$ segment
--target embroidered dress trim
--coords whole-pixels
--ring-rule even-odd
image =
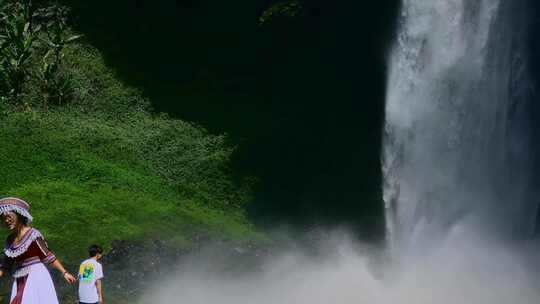
[[[49,253],[42,261],[39,256],[33,257],[26,260],[21,263],[14,272],[12,276],[15,278],[20,278],[25,276],[29,274],[32,266],[39,263],[42,263],[47,265],[56,260],[56,258],[53,253]]]
[[[36,264],[36,263],[41,262],[39,257],[33,257],[26,260],[21,263],[20,267],[24,267]]]
[[[56,256],[54,254],[50,253],[42,260],[41,261],[41,262],[47,265],[50,264],[56,260]]]
[[[41,261],[39,257],[33,257],[26,260],[17,268],[13,274],[14,279],[15,278],[20,278],[25,276],[29,274],[30,272],[31,266],[36,264],[41,263]]]
[[[13,258],[17,257],[21,255],[27,251],[29,247],[35,240],[39,238],[43,238],[42,234],[37,230],[33,228],[31,228],[25,235],[21,241],[19,242],[14,246],[11,244],[7,244],[6,249],[5,247],[4,251],[7,257]]]
[[[38,260],[32,264],[28,265],[27,266],[18,268],[13,274],[13,278],[20,278],[26,276],[30,273],[31,269],[31,265],[32,266],[41,262]]]

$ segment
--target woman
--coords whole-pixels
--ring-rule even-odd
[[[7,239],[4,251],[6,257],[1,266],[0,277],[9,271],[15,279],[12,289],[10,304],[58,304],[58,301],[54,285],[50,275],[45,265],[49,265],[58,270],[67,283],[72,284],[77,280],[66,271],[60,262],[49,249],[41,233],[36,229],[29,226],[33,219],[29,212],[29,204],[22,200],[17,198],[4,198],[0,200],[0,212],[3,223],[7,229],[11,232]]]

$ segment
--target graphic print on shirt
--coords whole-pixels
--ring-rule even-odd
[[[85,263],[81,265],[79,271],[79,278],[80,282],[89,283],[91,283],[93,279],[94,269],[94,265],[91,263]]]

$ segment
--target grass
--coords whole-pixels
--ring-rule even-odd
[[[191,237],[199,233],[229,236],[239,240],[251,234],[249,226],[240,216],[233,216],[202,207],[190,201],[180,202],[146,193],[124,189],[115,189],[107,185],[78,185],[64,181],[52,181],[26,185],[13,191],[17,195],[24,197],[33,203],[34,215],[36,217],[35,226],[45,234],[51,247],[69,262],[77,262],[86,256],[86,247],[93,243],[110,245],[113,240],[125,240],[138,241],[146,239],[159,239],[186,250],[191,246]]]
[[[98,52],[87,45],[77,44],[69,48],[66,58],[66,66],[76,85],[75,99],[69,105],[45,111],[37,109],[29,112],[9,112],[0,117],[0,162],[3,172],[0,176],[0,188],[3,195],[19,196],[30,202],[35,219],[35,226],[45,234],[52,249],[67,262],[76,262],[85,256],[85,249],[90,242],[102,244],[108,249],[114,240],[141,241],[147,239],[160,239],[182,249],[188,249],[197,235],[234,240],[239,242],[261,238],[244,216],[243,207],[250,199],[251,179],[234,177],[229,168],[230,158],[235,148],[228,143],[227,135],[213,135],[198,126],[162,115],[151,114],[149,103],[136,89],[123,85],[105,65]]]
[[[98,125],[60,113],[36,114],[38,113],[12,114],[0,122],[0,140],[3,144],[0,150],[0,161],[3,165],[3,173],[0,179],[0,186],[4,194],[23,197],[31,203],[36,226],[46,235],[51,247],[68,261],[77,261],[85,255],[85,249],[89,243],[103,244],[107,247],[115,240],[141,240],[147,238],[161,239],[185,247],[189,247],[191,237],[198,234],[204,234],[240,240],[257,236],[239,208],[216,208],[197,199],[196,195],[181,194],[170,184],[139,161],[135,152],[136,144],[130,142],[127,138],[109,131],[127,132],[118,127],[100,134]],[[104,133],[112,136],[103,138]],[[185,241],[179,243],[179,238]]]

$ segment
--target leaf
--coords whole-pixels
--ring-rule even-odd
[[[28,33],[29,27],[30,27],[30,23],[28,22],[27,21],[24,25],[23,32],[24,34]]]
[[[43,58],[45,60],[49,58],[53,53],[54,50],[53,49],[49,49],[46,53]]]
[[[65,40],[67,41],[64,42],[69,43],[79,39],[85,35],[75,35],[73,36],[72,36]]]
[[[54,48],[56,47],[56,43],[55,45],[51,40],[48,40],[43,38],[39,38],[40,40],[49,46],[49,47]]]

